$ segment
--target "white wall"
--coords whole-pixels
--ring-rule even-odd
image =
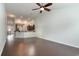
[[[52,41],[53,41],[64,44],[72,46],[77,47],[79,48],[79,4],[73,4],[75,3],[70,4],[64,3],[66,4],[53,4],[52,11],[50,12],[44,13],[39,15],[41,16],[38,18],[37,19],[37,25],[38,29],[37,27],[38,38],[39,37]]]
[[[5,15],[5,13],[4,4],[1,4],[0,2],[0,56],[1,54],[3,49],[6,41],[6,25],[5,27],[6,23],[4,22],[6,22],[5,18],[6,20]]]

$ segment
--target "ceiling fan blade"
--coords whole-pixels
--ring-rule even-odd
[[[37,10],[41,8],[34,8],[36,9],[31,9],[33,10]]]
[[[45,7],[47,7],[52,5],[52,3],[49,3],[44,6]]]
[[[42,13],[42,10],[39,12]]]
[[[52,9],[44,8],[44,10],[49,11]]]
[[[39,3],[35,3],[39,6],[41,6],[41,4]]]

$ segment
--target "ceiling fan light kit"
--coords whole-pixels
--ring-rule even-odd
[[[40,12],[41,14],[44,10],[49,12],[50,11],[52,10],[46,7],[48,7],[52,5],[52,3],[48,3],[44,5],[40,3],[36,3],[39,7],[40,8],[31,9],[34,10],[40,10]]]
[[[39,9],[43,11],[45,9],[43,7]]]

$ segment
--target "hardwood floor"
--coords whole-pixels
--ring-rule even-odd
[[[12,43],[10,40],[10,43],[7,39],[7,41],[4,48],[2,55],[3,56],[28,56],[32,55],[37,56],[79,56],[79,49],[77,48],[72,47],[68,46],[53,42],[39,38],[35,37],[33,38],[24,38],[26,39],[22,38],[17,38],[12,41]]]

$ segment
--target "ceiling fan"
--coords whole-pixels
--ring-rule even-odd
[[[36,3],[37,6],[38,4],[39,8],[31,9],[34,10],[40,10],[40,12],[41,14],[44,10],[49,12],[51,9],[47,8],[48,7],[52,5],[52,3],[48,3],[44,5],[43,6],[43,2],[42,4],[40,3]]]

